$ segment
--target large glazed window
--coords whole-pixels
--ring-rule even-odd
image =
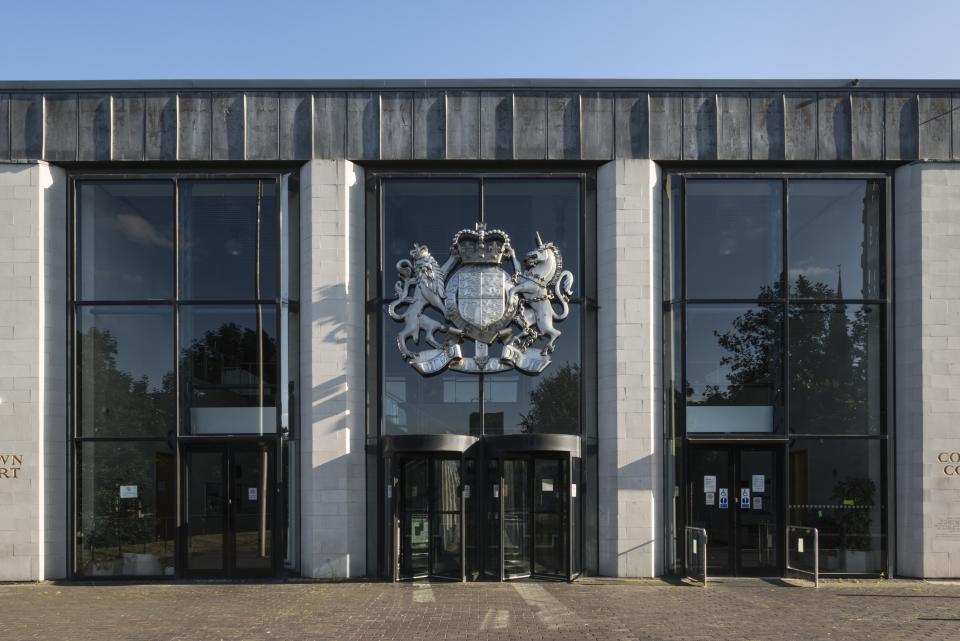
[[[380,422],[382,434],[414,434],[437,433],[472,434],[552,433],[580,434],[582,430],[582,355],[585,318],[583,298],[585,272],[583,268],[584,182],[583,176],[475,177],[395,177],[380,179],[379,272],[373,299],[378,313],[369,315],[369,322],[376,328],[380,349]],[[489,230],[501,229],[508,235],[520,261],[537,246],[537,234],[558,247],[562,255],[562,268],[574,274],[568,316],[554,326],[562,332],[551,355],[552,363],[539,375],[531,376],[512,370],[496,373],[472,374],[449,370],[427,378],[412,368],[397,349],[397,337],[403,327],[386,312],[395,295],[398,261],[409,260],[414,243],[426,246],[441,265],[446,261],[453,236],[462,229],[473,229],[480,222]],[[445,322],[444,314],[429,306],[421,313],[439,325]],[[472,357],[472,342],[467,342],[463,350]],[[420,335],[420,348],[427,348],[426,335]]]
[[[778,181],[752,180],[692,180],[687,182],[686,203],[687,276],[687,299],[755,299],[769,296],[776,292],[782,269],[782,242],[783,184]]]
[[[181,437],[247,435],[284,439],[293,426],[297,402],[298,254],[299,232],[294,181],[285,175],[188,177],[169,175],[134,179],[79,177],[74,179],[73,396],[73,441],[76,465],[76,544],[74,548],[74,574],[82,576],[119,575],[175,576],[177,457]]]
[[[684,381],[677,391],[685,398],[685,432],[705,433],[883,434],[884,428],[886,261],[884,180],[840,178],[725,178],[674,176],[671,186],[672,211],[664,219],[664,294],[670,318],[683,318],[682,372],[670,373]]]
[[[76,563],[80,574],[87,576],[138,575],[171,575],[174,565],[176,522],[176,469],[174,452],[166,442],[131,442],[95,441],[79,443],[76,449],[76,465],[78,470],[76,528]]]
[[[687,432],[773,432],[775,427],[775,411],[779,403],[781,305],[770,304],[752,306],[728,304],[724,305],[687,305],[686,321]]]
[[[77,316],[77,375],[78,409],[77,418],[79,435],[93,437],[129,436],[166,438],[176,427],[173,337],[173,313],[169,306],[111,306],[83,306]]]
[[[77,185],[76,231],[77,243],[76,268],[77,298],[84,300],[165,300],[173,298],[174,287],[175,185],[172,181],[87,181]]]
[[[231,180],[227,181],[182,181],[180,188],[180,289],[182,298],[196,300],[255,300],[276,298],[278,243],[276,185],[274,181]]]
[[[820,572],[851,574],[879,573],[883,571],[884,529],[885,514],[883,474],[886,442],[879,439],[804,439],[795,439],[790,448],[791,481],[789,485],[790,523],[817,528],[819,533]]]
[[[835,304],[791,305],[788,319],[790,376],[789,427],[793,434],[881,434],[883,426],[883,360],[885,351],[882,340],[884,333],[882,305]]]
[[[790,261],[789,277],[792,297],[800,299],[811,298],[844,299],[883,299],[883,266],[882,183],[878,181],[854,180],[795,180],[790,183],[789,199],[790,217],[789,233]]]
[[[821,572],[845,574],[877,573],[885,570],[887,440],[889,436],[890,317],[888,180],[883,176],[838,174],[764,176],[693,174],[671,175],[666,196],[670,204],[663,215],[664,379],[666,386],[663,408],[667,434],[678,439],[677,480],[685,475],[683,447],[704,439],[723,442],[762,442],[785,449],[789,523],[820,529]],[[674,503],[677,523],[682,523],[683,507]]]
[[[276,401],[278,356],[276,306],[262,305],[226,306],[212,305],[189,305],[181,308],[181,365],[183,397],[189,409],[184,418],[186,430],[193,434],[268,433],[275,432],[277,427]]]

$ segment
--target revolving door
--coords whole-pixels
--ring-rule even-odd
[[[521,435],[477,437],[447,435],[386,437],[385,442],[385,469],[388,480],[385,507],[389,516],[387,557],[390,577],[395,581],[430,579],[462,581],[531,578],[554,580],[573,580],[581,573],[580,542],[580,498],[582,490],[579,438],[559,435]]]
[[[569,581],[578,577],[581,571],[580,548],[580,506],[578,492],[582,493],[581,468],[578,445],[580,440],[555,435],[535,437],[524,435],[488,439],[484,466],[483,529],[483,576],[489,580],[506,580],[524,578],[537,578]]]
[[[464,513],[461,491],[461,459],[441,454],[433,455],[398,455],[396,513],[398,554],[397,561],[397,579],[439,578],[462,580],[463,567]]]
[[[466,529],[474,526],[468,514],[470,491],[469,478],[474,468],[474,460],[465,454],[477,440],[472,437],[415,435],[385,439],[386,451],[385,468],[388,478],[386,507],[389,513],[391,578],[395,581],[421,579],[466,580],[467,541],[472,539]]]

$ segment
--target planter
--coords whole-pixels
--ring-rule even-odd
[[[158,557],[152,554],[123,553],[122,574],[127,575],[139,576],[148,575],[162,575],[162,569]]]

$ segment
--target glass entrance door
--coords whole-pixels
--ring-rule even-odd
[[[690,448],[688,489],[689,525],[706,528],[708,536],[708,574],[770,576],[781,574],[781,490],[779,482],[780,450],[768,447],[748,446],[699,446]]]
[[[396,505],[398,530],[398,579],[411,579],[432,577],[463,580],[463,500],[461,494],[461,462],[459,458],[432,456],[402,456],[398,457],[397,471],[398,498]]]
[[[570,461],[569,457],[527,456],[510,456],[488,464],[485,513],[487,517],[485,567],[485,575],[490,578],[510,579],[538,576],[548,578],[571,579],[570,544]]]
[[[269,576],[275,573],[274,552],[274,491],[276,480],[272,446],[267,443],[190,448],[184,454],[185,574],[189,576],[224,577],[244,577]]]
[[[518,578],[530,576],[532,572],[532,548],[531,477],[531,461],[527,459],[505,459],[502,463],[502,486],[501,497],[503,518],[501,536],[503,571],[504,578]]]

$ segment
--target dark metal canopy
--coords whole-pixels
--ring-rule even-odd
[[[312,159],[346,159],[354,161],[577,161],[595,163],[624,158],[698,162],[860,162],[960,159],[960,80],[681,80],[474,79],[468,80],[164,80],[138,81],[0,81],[0,162],[42,160],[53,162],[165,162],[304,161]]]

